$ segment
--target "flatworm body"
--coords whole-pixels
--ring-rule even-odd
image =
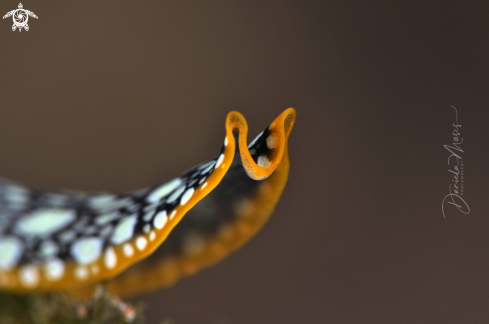
[[[288,138],[295,121],[295,110],[289,107],[247,146],[247,122],[239,112],[229,112],[226,121],[226,136],[221,151],[216,158],[193,168],[165,184],[125,194],[36,191],[4,179],[0,179],[0,289],[21,292],[84,289],[89,291],[94,283],[105,282],[109,291],[121,295],[130,295],[170,285],[183,276],[190,275],[203,268],[217,262],[248,241],[264,224],[272,212],[286,184],[289,169],[288,150]]]

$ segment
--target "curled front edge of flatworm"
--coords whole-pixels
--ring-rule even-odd
[[[0,288],[18,292],[61,290],[72,290],[109,279],[107,286],[110,291],[123,295],[129,295],[171,284],[181,277],[217,262],[249,240],[264,224],[273,210],[287,181],[289,167],[287,141],[295,120],[295,109],[289,108],[282,113],[250,145],[250,151],[246,145],[247,122],[239,112],[229,112],[226,121],[226,137],[220,154],[216,159],[187,171],[179,177],[163,185],[129,194],[118,196],[116,202],[110,200],[111,195],[71,197],[65,205],[59,203],[57,209],[48,204],[34,207],[22,209],[18,217],[9,217],[10,211],[2,213],[0,203],[0,245],[27,248],[27,239],[18,233],[26,230],[37,231],[31,226],[42,220],[50,220],[49,216],[58,214],[65,218],[66,224],[61,224],[58,217],[48,238],[37,235],[37,246],[49,241],[61,244],[60,237],[68,231],[81,227],[72,241],[58,247],[63,250],[46,261],[30,260],[34,252],[17,257],[18,264],[10,265],[0,261]],[[226,184],[235,179],[241,179],[238,186],[247,186],[248,194],[241,194],[238,208],[232,208],[233,219],[215,235],[208,236],[196,253],[175,253],[162,259],[156,272],[153,263],[137,262],[148,257],[161,245],[187,212],[205,197],[210,201],[211,193],[225,177]],[[244,170],[250,179],[259,180],[260,185],[246,185],[238,174],[239,169]],[[93,225],[103,222],[112,225],[104,241],[100,238],[105,228],[98,226],[93,234]],[[67,218],[69,207],[73,209],[74,220]],[[219,203],[226,204],[226,199],[212,198]],[[7,258],[11,258],[17,251],[7,252]],[[11,188],[7,186],[3,193],[11,193]],[[259,138],[263,147],[254,144]],[[226,186],[219,191],[227,195]],[[30,196],[32,197],[45,196],[51,193]],[[226,174],[231,167],[233,175]],[[33,233],[22,233],[27,237]],[[128,271],[122,271],[134,264]],[[128,204],[120,203],[125,200]]]
[[[217,188],[198,203],[175,228],[168,238],[156,252],[106,283],[106,289],[111,293],[126,297],[170,286],[183,277],[191,275],[222,260],[249,241],[263,226],[272,214],[286,184],[290,166],[288,154],[288,138],[295,121],[296,113],[292,107],[285,111],[263,132],[249,145],[250,150],[243,144],[235,151],[240,154],[236,159],[242,163],[236,167],[236,160]],[[246,156],[243,152],[247,153],[254,176],[259,177],[261,181],[254,180],[248,172],[243,161]],[[207,235],[200,227],[204,226],[201,220],[206,213],[211,213],[214,218],[207,222]],[[270,159],[268,168],[260,167],[253,160],[260,161],[260,157]],[[184,247],[178,252],[171,250],[175,243],[181,243]],[[88,296],[93,292],[93,287],[83,291],[83,295]],[[240,132],[239,136],[246,137],[246,133]],[[260,143],[265,149],[260,150]],[[268,153],[265,157],[264,150]],[[76,295],[81,295],[78,290]],[[164,249],[165,245],[170,245]]]

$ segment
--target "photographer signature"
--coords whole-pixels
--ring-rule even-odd
[[[470,214],[470,209],[468,205],[462,197],[464,189],[464,164],[461,155],[464,151],[459,146],[464,142],[459,131],[462,126],[458,121],[458,112],[455,106],[451,106],[455,111],[455,123],[452,124],[454,128],[452,135],[453,141],[452,146],[448,145],[444,145],[444,148],[450,152],[448,159],[448,165],[452,168],[448,170],[453,175],[452,182],[449,186],[449,193],[444,198],[442,202],[442,213],[445,218],[445,205],[447,204],[455,206],[458,210],[464,214]]]

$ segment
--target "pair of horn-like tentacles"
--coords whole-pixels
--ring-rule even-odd
[[[247,146],[247,122],[239,112],[229,112],[226,121],[226,136],[221,151],[215,159],[192,168],[176,178],[164,184],[124,194],[102,193],[91,194],[66,192],[36,191],[10,181],[0,178],[0,289],[15,292],[43,291],[80,289],[104,281],[109,292],[122,295],[129,295],[169,285],[183,276],[189,275],[222,259],[248,241],[266,222],[278,201],[286,183],[289,169],[288,138],[294,124],[296,112],[290,107],[277,118]]]

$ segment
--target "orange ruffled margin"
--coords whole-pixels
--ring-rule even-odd
[[[198,189],[187,203],[176,207],[167,225],[151,239],[148,234],[139,235],[129,241],[133,246],[137,246],[137,240],[143,237],[148,245],[143,251],[136,250],[132,257],[123,257],[123,244],[110,247],[118,261],[115,267],[109,270],[104,267],[106,253],[90,265],[91,276],[82,282],[75,275],[78,265],[74,262],[66,262],[65,267],[65,276],[57,281],[41,280],[36,287],[25,287],[18,281],[20,268],[2,272],[0,276],[0,287],[15,292],[23,292],[64,290],[76,295],[86,295],[93,291],[93,284],[105,281],[108,292],[126,296],[171,285],[181,278],[192,274],[221,260],[244,244],[256,234],[268,219],[280,197],[287,181],[289,169],[288,138],[295,122],[296,112],[294,108],[288,108],[269,125],[270,141],[266,143],[273,148],[266,167],[259,166],[252,158],[247,146],[247,123],[243,115],[235,111],[229,113],[226,120],[226,136],[222,162]],[[122,272],[129,266],[145,258],[153,252],[162,244],[173,229],[190,209],[212,191],[221,181],[231,165],[236,151],[236,145],[238,145],[243,167],[250,178],[261,181],[257,191],[238,212],[239,216],[232,225],[212,239],[207,241],[198,254],[166,260],[157,266],[140,267],[137,271]],[[237,144],[233,134],[236,130],[239,134]]]

